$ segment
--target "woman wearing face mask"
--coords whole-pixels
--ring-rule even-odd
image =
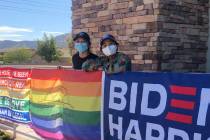
[[[130,58],[126,55],[122,53],[118,52],[118,48],[119,44],[118,43],[112,35],[108,34],[107,34],[103,36],[100,42],[100,50],[103,52],[104,56],[100,57],[95,60],[89,60],[84,63],[82,67],[84,71],[93,71],[98,70],[102,68],[106,73],[116,73],[128,71],[131,71],[131,62]]]
[[[77,51],[77,53],[73,55],[72,60],[73,64],[73,68],[78,70],[82,69],[82,64],[86,61],[90,59],[94,59],[93,60],[97,58],[97,56],[91,53],[89,49],[91,44],[89,35],[88,34],[84,32],[81,32],[79,33],[75,36],[73,40],[74,42],[74,47]]]

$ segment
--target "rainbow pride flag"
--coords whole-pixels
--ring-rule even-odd
[[[101,80],[102,74],[101,72],[87,73],[79,71],[67,70],[63,69],[59,70],[39,69],[33,69],[31,77],[30,109],[32,125],[32,128],[40,135],[46,139],[65,140],[100,140],[100,119],[101,97]]]
[[[19,69],[7,67],[3,67],[5,68],[0,68],[0,118],[2,118],[19,123],[28,123],[30,122],[29,105],[30,83],[30,78],[31,70],[29,69]]]

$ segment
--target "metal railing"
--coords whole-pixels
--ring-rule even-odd
[[[34,69],[38,69],[36,68],[41,69],[58,69],[62,68],[67,69],[72,69],[73,67],[72,66],[68,66],[56,65],[0,65],[0,67],[6,67],[19,68],[23,68]]]

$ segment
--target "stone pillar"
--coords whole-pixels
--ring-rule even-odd
[[[99,53],[99,47],[98,47],[100,39],[105,33],[109,33],[115,36],[118,41],[119,41],[120,45],[119,51],[126,53],[131,57],[134,70],[159,71],[204,71],[206,68],[206,57],[207,47],[206,43],[208,38],[208,0],[72,0],[73,20],[73,35],[81,31],[89,32],[92,40],[92,46],[91,50],[95,53]]]
[[[210,13],[209,15],[209,35],[208,33],[209,37],[208,42],[208,47],[207,60],[207,72],[210,72]],[[210,7],[209,9],[209,14],[210,12]]]
[[[208,37],[208,33],[209,21],[208,6],[209,0],[160,0],[160,10],[158,22],[160,26],[159,25],[158,50],[160,55],[161,69],[163,71],[168,71],[189,72],[205,72],[206,70],[207,45]]]

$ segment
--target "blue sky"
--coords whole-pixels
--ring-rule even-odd
[[[37,40],[37,39],[42,37],[44,33],[51,34],[55,36],[60,34],[67,33],[71,32],[71,0],[0,0],[0,40],[13,40],[17,41],[24,40]]]

